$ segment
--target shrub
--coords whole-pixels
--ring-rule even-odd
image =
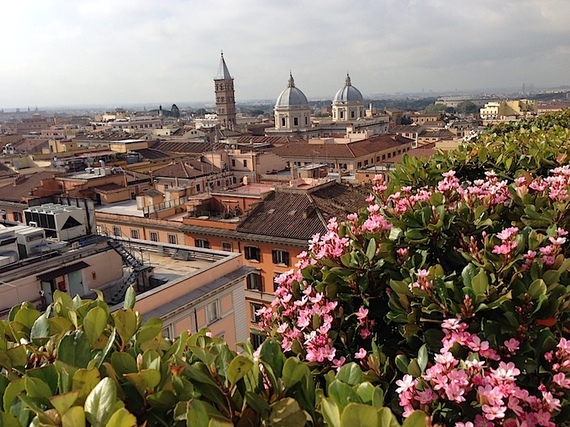
[[[129,427],[138,425],[153,426],[322,426],[327,420],[327,425],[338,427],[357,425],[393,426],[398,424],[389,409],[384,407],[383,390],[367,381],[359,367],[354,364],[347,365],[336,375],[329,375],[324,389],[317,385],[306,363],[294,357],[285,357],[276,341],[268,340],[255,352],[249,343],[244,343],[242,354],[237,354],[220,339],[211,337],[207,330],[192,335],[185,333],[171,341],[162,337],[162,321],[154,318],[143,322],[139,313],[134,310],[134,292],[131,288],[127,295],[124,309],[111,313],[100,295],[96,300],[71,299],[68,294],[58,291],[54,292],[54,301],[43,314],[28,303],[12,308],[8,320],[0,320],[0,388],[2,395],[0,402],[0,425],[10,427],[29,426],[86,426]],[[409,427],[425,426],[425,414],[420,412],[410,417]]]
[[[377,179],[366,210],[349,216],[347,222],[330,221],[327,234],[314,237],[296,269],[281,277],[272,306],[261,311],[263,329],[280,340],[283,350],[296,354],[317,372],[326,373],[354,360],[373,378],[382,383],[395,411],[402,402],[405,416],[418,407],[430,414],[433,422],[451,425],[474,422],[478,425],[513,425],[512,414],[519,415],[501,396],[490,407],[484,394],[473,388],[473,380],[490,387],[495,373],[509,370],[510,390],[517,390],[517,396],[531,395],[523,412],[541,425],[558,425],[567,421],[570,413],[565,386],[568,377],[564,362],[549,362],[562,349],[569,324],[570,288],[568,249],[570,172],[567,162],[569,112],[496,128],[444,158],[442,154],[423,165],[420,160],[405,159],[389,184]],[[430,374],[446,357],[451,367],[447,374],[469,382],[461,389],[466,401],[446,398],[437,384],[432,384]],[[461,340],[446,348],[446,322],[459,322],[472,341]],[[485,361],[485,368],[476,374],[466,372],[477,361]]]

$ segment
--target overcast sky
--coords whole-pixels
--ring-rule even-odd
[[[255,99],[274,99],[286,87],[290,69],[297,85],[308,98],[332,98],[349,72],[353,83],[365,96],[377,93],[462,91],[480,88],[522,88],[523,82],[536,88],[570,84],[570,1],[563,0],[177,0],[7,0],[1,6],[0,41],[0,109],[95,104],[111,105],[188,103],[214,100],[212,79],[217,73],[221,50],[234,80],[237,102]]]

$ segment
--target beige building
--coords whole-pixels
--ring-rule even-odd
[[[44,229],[30,226],[16,226],[0,229],[0,240],[3,250],[0,254],[0,316],[6,316],[11,308],[25,301],[29,301],[41,309],[52,302],[54,292],[58,291],[84,298],[96,297],[95,290],[102,292],[112,311],[122,308],[125,291],[132,284],[137,291],[136,308],[145,318],[158,317],[163,321],[163,333],[171,337],[178,336],[184,331],[196,332],[203,328],[209,328],[213,335],[224,338],[232,348],[249,337],[248,320],[244,310],[246,279],[255,270],[243,265],[241,254],[198,248],[193,248],[178,244],[145,242],[134,239],[111,239],[101,236],[87,236],[73,244],[46,241]]]
[[[536,115],[538,112],[538,105],[536,100],[520,99],[522,100],[514,100],[495,102],[487,102],[484,107],[480,109],[480,115],[482,120],[486,121],[501,120],[505,120],[509,118],[518,118],[530,115]]]

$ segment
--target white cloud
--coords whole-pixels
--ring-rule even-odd
[[[255,0],[174,0],[163,2],[140,0],[117,1],[111,0],[44,0],[40,2],[9,2],[2,14],[8,17],[0,28],[0,36],[4,42],[0,72],[0,107],[97,103],[178,102],[213,100],[212,79],[217,70],[220,50],[224,50],[229,69],[235,78],[236,99],[274,99],[285,86],[291,69],[298,85],[308,97],[332,96],[343,84],[346,71],[350,72],[353,82],[364,94],[419,90],[470,89],[480,87],[517,86],[531,82],[538,86],[567,84],[566,70],[570,67],[570,28],[566,22],[570,12],[570,3],[565,0],[483,0],[476,2],[424,0],[365,0],[349,3],[344,0],[291,0],[286,2]]]

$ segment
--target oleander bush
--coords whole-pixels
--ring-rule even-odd
[[[295,269],[281,276],[272,306],[260,311],[263,330],[280,342],[282,350],[306,362],[316,376],[325,378],[349,363],[358,363],[367,377],[385,391],[385,399],[397,415],[406,418],[419,409],[429,415],[431,423],[446,426],[546,426],[567,425],[570,418],[570,317],[570,266],[568,236],[570,228],[570,112],[565,112],[492,128],[449,154],[440,154],[427,161],[406,157],[387,183],[377,178],[366,210],[349,216],[345,222],[330,221],[327,233],[315,236]]]

